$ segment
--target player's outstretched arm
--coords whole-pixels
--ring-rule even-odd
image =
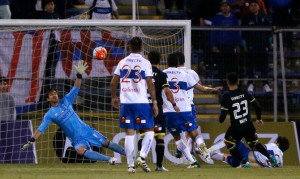
[[[167,99],[172,105],[173,106],[175,111],[176,111],[176,113],[180,112],[180,110],[178,106],[177,106],[175,101],[174,98],[172,91],[171,92],[170,88],[166,87],[163,89],[166,95]]]
[[[22,151],[26,150],[32,146],[35,141],[39,138],[42,133],[38,130],[36,130],[34,134],[30,140],[25,144],[22,146],[20,150]]]
[[[80,60],[77,65],[74,65],[74,69],[75,68],[77,72],[76,77],[77,75],[77,79],[75,81],[74,86],[78,88],[80,88],[81,84],[82,75],[88,67],[87,63],[83,60]]]
[[[217,92],[223,89],[224,88],[220,86],[212,88],[205,86],[204,86],[199,83],[198,82],[195,86],[196,89],[202,92],[210,93],[211,92]]]

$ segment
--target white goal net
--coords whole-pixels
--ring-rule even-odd
[[[191,51],[190,46],[191,36],[190,21],[149,21],[145,20],[141,21],[121,20],[110,21],[86,20],[60,20],[56,21],[50,20],[2,20],[0,24],[1,28],[0,33],[0,72],[1,80],[6,82],[6,90],[0,94],[14,97],[13,111],[16,115],[1,121],[0,156],[0,163],[43,163],[66,162],[91,162],[75,155],[64,135],[56,124],[51,124],[43,135],[35,142],[35,146],[26,151],[20,152],[20,147],[30,139],[33,131],[37,129],[42,120],[44,115],[50,107],[47,101],[47,89],[56,88],[61,98],[69,92],[73,85],[76,75],[73,65],[77,64],[78,60],[85,60],[88,64],[88,68],[83,76],[83,82],[78,96],[73,106],[78,115],[87,123],[115,142],[123,145],[123,139],[124,135],[119,127],[118,119],[119,115],[118,111],[112,108],[109,86],[115,67],[121,59],[128,55],[127,42],[132,36],[140,36],[143,41],[144,55],[153,50],[158,51],[162,54],[162,68],[164,68],[168,54],[178,51],[185,52],[187,67],[190,67]],[[104,60],[98,60],[93,57],[93,49],[98,46],[104,46],[108,52],[108,57]],[[11,98],[1,98],[1,109],[5,111],[11,103]],[[114,155],[109,151],[95,148],[106,154]],[[0,119],[5,116],[9,113],[0,113]],[[170,156],[174,153],[169,147],[168,151]],[[150,159],[153,154],[149,153]],[[170,160],[175,159],[169,156]]]

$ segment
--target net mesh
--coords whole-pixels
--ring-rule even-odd
[[[144,55],[153,50],[159,51],[162,55],[162,68],[165,68],[167,54],[177,51],[184,52],[184,26],[123,26],[119,25],[115,26],[57,26],[53,26],[8,26],[1,28],[0,35],[2,42],[0,46],[0,73],[7,83],[7,88],[5,93],[11,95],[14,99],[16,107],[16,119],[1,121],[1,138],[11,142],[5,144],[1,143],[0,156],[9,156],[0,160],[0,163],[48,163],[72,161],[83,162],[91,162],[81,158],[74,160],[75,154],[67,150],[67,143],[63,134],[55,124],[51,124],[46,131],[35,144],[35,148],[22,152],[18,151],[22,144],[26,143],[41,122],[45,113],[49,110],[50,106],[47,100],[47,91],[51,88],[56,88],[61,98],[67,94],[73,86],[77,71],[72,67],[80,60],[85,60],[89,66],[84,75],[80,92],[74,103],[73,108],[81,118],[108,138],[124,146],[121,130],[118,124],[119,112],[112,108],[109,86],[115,68],[119,61],[129,54],[127,50],[127,41],[135,34],[143,39]],[[98,60],[93,57],[93,49],[101,45],[108,50],[108,57],[104,60]],[[16,134],[13,132],[14,128],[2,127],[19,122],[31,121],[25,128],[25,132]],[[111,151],[102,149],[102,153],[112,155]],[[34,158],[24,162],[23,158]],[[172,150],[176,150],[173,145]],[[122,162],[127,161],[122,158]]]

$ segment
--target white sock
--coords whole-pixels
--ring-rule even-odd
[[[127,164],[130,165],[134,163],[134,145],[135,147],[134,143],[135,135],[126,135],[125,137],[125,141],[124,143],[126,156],[127,160]]]
[[[187,145],[190,152],[193,152],[193,141],[191,137],[190,136],[187,140]]]
[[[214,152],[211,154],[211,157],[213,160],[224,161],[224,153]]]
[[[204,140],[202,136],[203,135],[198,135],[197,137],[196,135],[195,141],[197,145],[198,148],[200,145],[200,144],[204,144],[206,146],[204,142]]]
[[[192,155],[191,154],[187,146],[183,141],[182,139],[179,140],[175,142],[176,144],[178,150],[179,148],[179,152],[180,150],[188,160],[192,163],[196,162]]]
[[[141,149],[140,154],[141,157],[146,158],[151,148],[153,140],[154,140],[154,131],[149,131],[144,133],[144,137],[142,141],[142,145]]]

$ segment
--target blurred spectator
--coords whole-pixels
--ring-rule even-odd
[[[10,1],[8,0],[0,0],[0,19],[11,19],[11,13],[9,5]]]
[[[111,19],[116,18],[114,19],[119,19],[119,16],[118,9],[114,0],[85,0],[85,4],[89,6],[90,8],[90,19]]]
[[[249,7],[250,5],[251,0],[227,0],[231,7],[237,17],[241,19],[244,16],[250,13]],[[260,9],[259,11],[262,13],[267,14],[267,10],[265,6],[265,4],[263,0],[257,0],[257,1],[259,5]]]
[[[85,0],[69,0],[67,1],[66,10],[66,18],[73,18],[78,15],[84,14],[86,9],[82,8],[77,8],[76,5],[85,5]]]
[[[13,96],[9,94],[7,90],[8,88],[6,81],[2,76],[0,79],[0,121],[9,121],[16,120],[16,109],[15,100]]]
[[[164,0],[165,8],[165,12],[168,13],[172,12],[172,10],[174,2],[175,2],[175,5],[178,12],[180,12],[184,11],[185,5],[185,4],[184,0]]]
[[[14,19],[35,19],[36,17],[36,13],[35,8],[36,0],[11,0],[10,6],[11,14],[11,18]]]
[[[45,11],[41,14],[40,19],[60,19],[60,18],[59,14],[55,12],[55,5],[56,7],[54,0],[46,0],[44,6],[43,6],[45,10]]]
[[[211,32],[210,40],[211,42],[212,59],[213,64],[217,64],[218,74],[218,78],[223,80],[228,72],[234,72],[238,73],[239,69],[239,65],[238,56],[240,52],[240,48],[239,45],[241,41],[240,31],[220,30],[215,30]],[[212,26],[219,27],[235,27],[239,26],[238,20],[235,15],[230,12],[230,8],[229,4],[225,1],[220,3],[220,10],[222,11],[215,15],[212,21]],[[221,84],[226,88],[226,84]]]
[[[248,78],[252,79],[255,78],[255,72],[260,72],[261,76],[260,77],[264,79],[263,82],[263,90],[266,92],[271,92],[272,90],[269,85],[267,80],[268,76],[268,51],[271,47],[270,40],[269,41],[271,35],[270,32],[264,31],[245,31],[242,33],[242,37],[245,42],[244,44],[244,48],[246,55],[245,64],[247,70],[246,70]],[[269,18],[266,14],[260,12],[260,8],[259,4],[257,0],[251,0],[249,6],[250,14],[249,14],[242,18],[242,26],[253,27],[263,27],[271,25]],[[254,89],[253,80],[248,80],[248,92],[253,92]]]

